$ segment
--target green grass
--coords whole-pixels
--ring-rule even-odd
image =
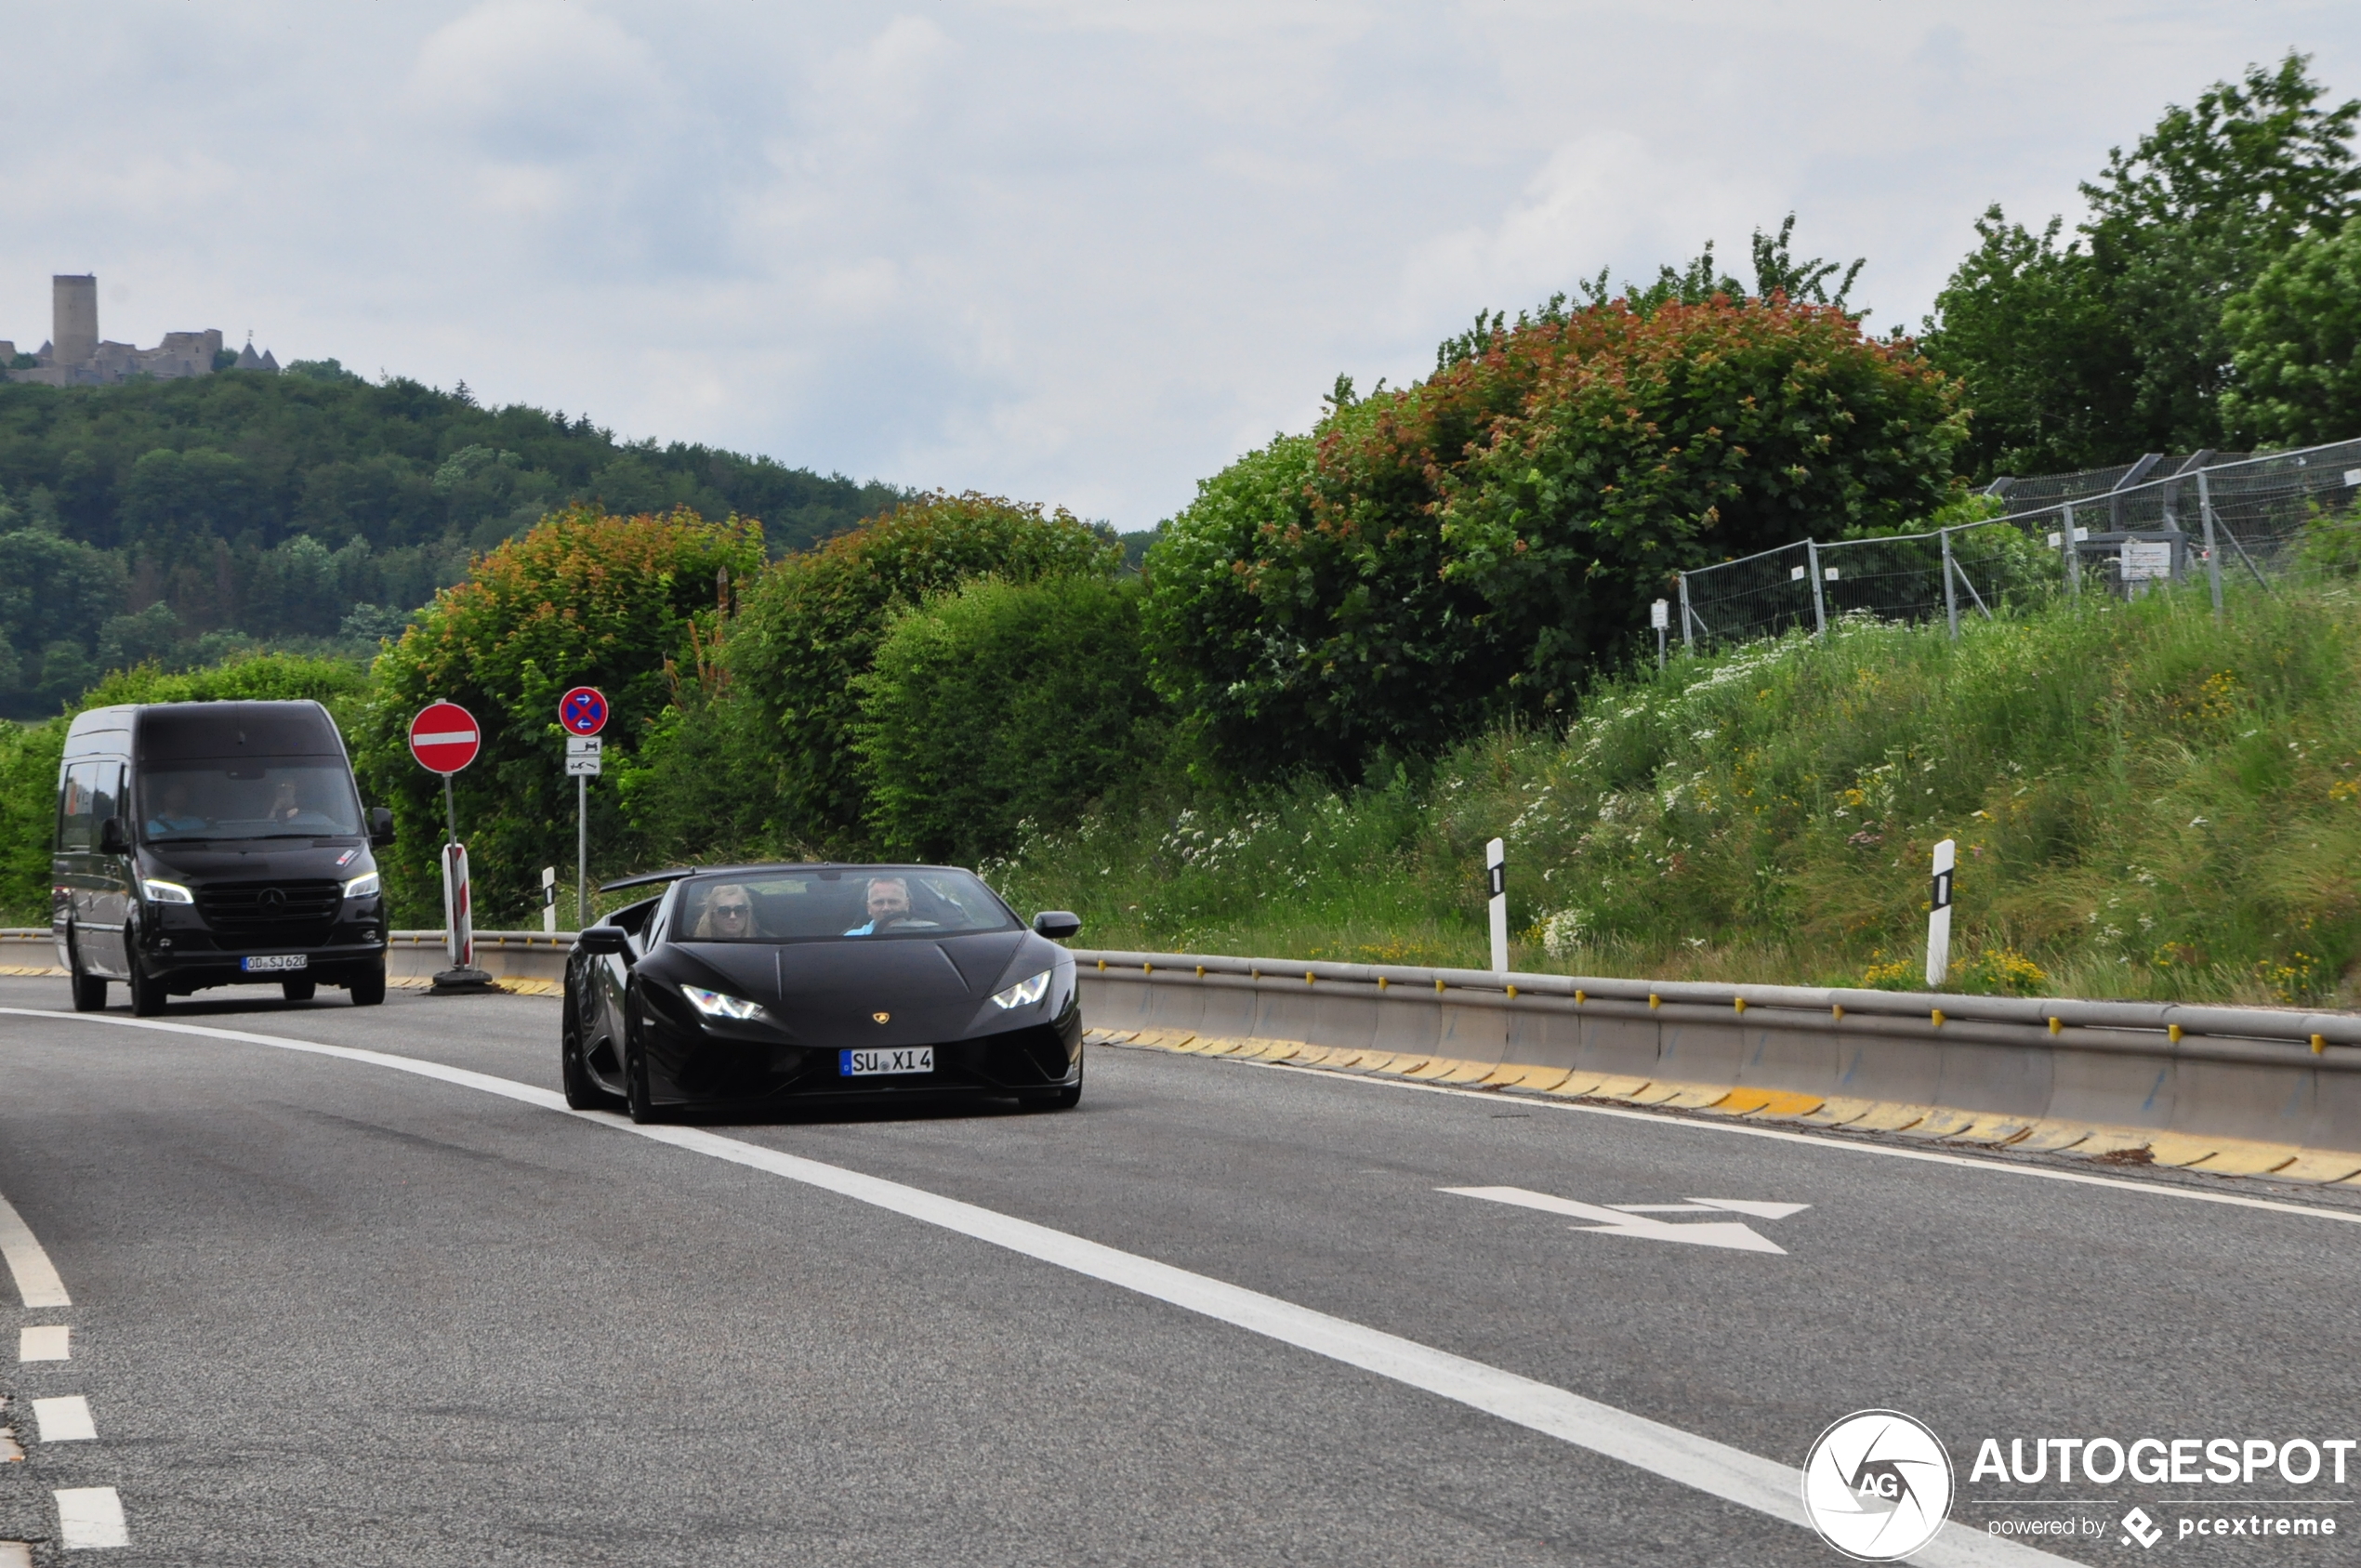
[[[1861,622],[1692,660],[1599,687],[1565,733],[1495,733],[1450,753],[1424,775],[1345,793],[1302,784],[1219,810],[1168,809],[1034,837],[987,874],[1022,905],[1078,909],[1092,946],[1484,966],[1481,858],[1485,838],[1508,839],[1518,968],[1581,973],[1919,987],[1931,848],[1946,836],[1959,840],[1953,988],[2318,1005],[2350,997],[2361,929],[2361,591],[2341,577],[2311,583],[2236,593],[2217,622],[2200,586],[2125,602],[2096,597],[1967,626],[1956,644],[1941,629]]]

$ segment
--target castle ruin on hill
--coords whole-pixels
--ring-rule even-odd
[[[257,355],[250,342],[226,364],[220,330],[166,333],[159,346],[147,349],[99,338],[96,275],[53,275],[53,328],[51,339],[31,356],[20,355],[12,340],[0,340],[0,380],[54,386],[117,385],[142,377],[160,380],[209,376],[218,369],[260,370],[276,374],[279,365],[269,350]],[[17,362],[29,356],[34,363],[18,368]]]

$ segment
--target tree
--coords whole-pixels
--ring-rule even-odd
[[[733,518],[712,523],[689,511],[625,520],[582,506],[553,516],[477,562],[468,581],[441,593],[376,664],[377,695],[360,721],[355,756],[367,787],[394,809],[402,837],[381,860],[399,917],[431,924],[440,919],[436,847],[444,836],[440,782],[416,765],[405,746],[408,720],[431,700],[456,701],[481,725],[482,750],[455,782],[457,812],[484,920],[519,916],[537,904],[539,867],[569,859],[574,839],[574,792],[563,773],[558,698],[576,683],[599,686],[611,701],[606,746],[627,758],[641,730],[666,704],[666,663],[683,651],[697,617],[713,620],[718,573],[737,581],[758,570],[764,557],[760,525]],[[615,828],[613,802],[594,790],[605,835]]]
[[[2324,87],[2305,75],[2309,58],[2290,52],[2275,71],[2251,66],[2238,83],[2215,83],[2187,109],[2172,105],[2130,152],[2113,148],[2100,179],[2081,185],[2090,213],[2073,243],[2057,249],[2054,223],[2038,241],[1991,207],[1978,229],[1982,242],[1940,294],[1925,343],[1930,358],[1966,379],[1977,426],[1969,456],[1980,474],[2076,468],[2121,461],[2143,451],[2184,451],[2242,443],[2253,434],[2225,418],[2223,401],[2235,346],[2223,320],[2224,305],[2304,235],[2336,231],[2361,205],[2361,172],[2350,150],[2361,100],[2321,108]]]
[[[1118,582],[1095,574],[1047,576],[1025,584],[982,577],[898,616],[884,635],[870,671],[855,679],[860,707],[853,730],[871,829],[888,854],[969,863],[1013,849],[1025,823],[1050,829],[1071,825],[1095,802],[1152,770],[1163,735],[1161,710],[1145,681],[1138,616],[1139,579]]]
[[[811,551],[784,558],[761,577],[732,631],[720,663],[756,755],[761,758],[762,776],[745,781],[748,796],[770,805],[769,834],[816,848],[858,844],[864,832],[865,805],[852,737],[859,706],[853,681],[867,671],[894,615],[976,576],[996,575],[1016,583],[1053,574],[1113,573],[1121,552],[1065,511],[969,494],[911,501]]]
[[[2224,310],[2224,327],[2234,344],[2235,383],[2224,397],[2225,416],[2267,442],[2289,445],[2315,444],[2361,435],[2361,217],[2336,231],[2305,235],[2265,269],[2250,288],[2232,297]]]
[[[1150,554],[1147,629],[1154,679],[1225,772],[1257,779],[1305,767],[1349,778],[1383,755],[1426,753],[1496,718],[1563,713],[1589,671],[1617,657],[1673,572],[1818,533],[1884,529],[1936,510],[1949,496],[1958,389],[1903,341],[1869,340],[1841,307],[1715,296],[1695,304],[1666,299],[1643,313],[1618,301],[1525,318],[1414,388],[1351,402],[1340,392],[1312,438],[1282,438],[1207,481]]]

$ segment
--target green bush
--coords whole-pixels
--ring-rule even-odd
[[[442,592],[376,665],[377,693],[362,715],[354,750],[366,791],[393,808],[402,837],[381,859],[397,922],[441,923],[437,847],[444,837],[442,784],[410,757],[405,739],[412,716],[435,699],[462,705],[481,725],[483,746],[476,761],[454,779],[459,834],[469,846],[480,926],[521,918],[539,907],[539,869],[574,861],[575,787],[565,774],[557,702],[574,684],[599,686],[610,701],[606,755],[626,767],[644,726],[668,705],[671,663],[687,652],[695,618],[713,619],[719,573],[741,582],[763,562],[761,526],[734,519],[711,523],[688,511],[625,519],[583,507],[554,515],[475,563],[469,581]],[[614,843],[623,825],[613,789],[591,788],[594,839]]]
[[[867,671],[895,613],[974,577],[993,574],[1016,582],[1047,575],[1111,573],[1120,560],[1120,549],[1066,513],[972,494],[929,496],[864,523],[816,549],[778,560],[749,594],[722,654],[717,719],[740,733],[745,744],[732,754],[752,771],[736,779],[736,795],[764,810],[759,824],[742,819],[733,831],[819,850],[859,845],[865,828],[864,797],[852,738],[860,709],[854,680]]]
[[[1025,827],[1066,828],[1101,797],[1137,783],[1154,766],[1164,734],[1160,705],[1145,683],[1139,628],[1137,579],[1117,583],[1097,576],[1057,576],[1022,584],[981,578],[897,617],[878,646],[872,669],[855,680],[861,708],[854,731],[870,824],[882,850],[900,857],[974,863],[1011,849]]]

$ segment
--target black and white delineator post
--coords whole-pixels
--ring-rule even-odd
[[[554,934],[556,928],[556,867],[545,866],[541,873],[543,931],[547,934]]]
[[[1956,846],[1956,840],[1946,838],[1934,846],[1925,977],[1930,988],[1939,988],[1947,977]]]
[[[1494,838],[1485,846],[1489,898],[1489,919],[1491,967],[1494,972],[1505,974],[1509,969],[1508,916],[1505,890],[1505,844],[1501,838]]]

